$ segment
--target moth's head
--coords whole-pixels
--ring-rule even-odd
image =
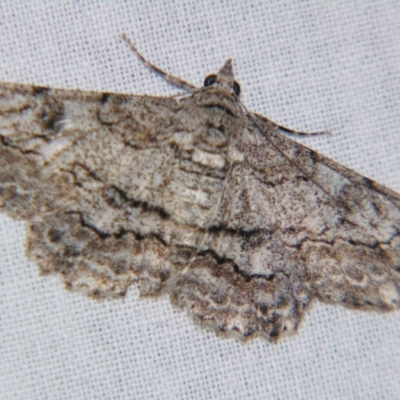
[[[204,87],[217,86],[229,91],[233,92],[238,97],[240,93],[240,86],[238,82],[234,80],[234,75],[232,65],[232,59],[228,59],[225,63],[223,67],[221,68],[217,74],[212,74],[207,76],[204,81]]]

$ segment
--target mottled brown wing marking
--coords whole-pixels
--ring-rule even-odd
[[[229,332],[235,332],[245,338],[255,334],[274,339],[284,332],[295,331],[303,311],[308,302],[307,296],[295,280],[283,274],[277,274],[272,281],[260,276],[255,276],[248,279],[236,269],[233,261],[217,262],[211,254],[206,255],[194,261],[181,275],[176,284],[171,300],[180,307],[184,308],[191,312],[200,323],[224,333]]]
[[[198,259],[196,266],[185,271],[178,283],[177,301],[184,305],[203,321],[214,321],[221,330],[234,330],[246,336],[253,333],[276,336],[296,330],[306,306],[316,297],[322,300],[363,309],[373,308],[386,310],[398,308],[400,303],[400,196],[282,135],[258,118],[248,118],[247,127],[242,133],[238,147],[246,149],[243,161],[234,163],[225,185],[226,189],[214,222],[215,226],[208,232],[203,244],[208,250],[207,258]],[[256,297],[272,293],[285,293],[287,302],[286,315],[275,324],[256,313]],[[230,284],[219,282],[206,291],[225,301],[224,306],[219,308],[209,296],[196,289],[200,277],[206,276],[199,272],[203,268],[230,277]],[[280,308],[280,295],[272,296],[261,308],[274,316]],[[245,293],[250,298],[246,314],[240,314],[236,302]],[[214,281],[210,276],[207,285]],[[233,323],[226,328],[223,323]],[[229,295],[225,289],[229,285]]]
[[[400,264],[400,195],[356,173],[270,129],[261,120],[255,120],[263,147],[273,148],[291,163],[294,176],[301,174],[307,179],[300,181],[300,185],[307,187],[304,196],[297,196],[291,203],[291,210],[303,210],[304,220],[290,224],[292,235],[297,236],[291,244],[287,239],[287,215],[282,208],[269,209],[277,218],[277,231],[285,247],[290,249],[294,245],[296,250],[292,256],[296,265],[295,269],[305,288],[323,300],[343,303],[351,307],[364,308],[373,307],[387,309],[400,307],[400,276],[398,268]],[[299,184],[293,178],[279,196],[279,189],[274,187],[278,197],[275,204],[281,203],[289,195],[298,191]]]
[[[176,114],[181,107],[174,99],[155,98],[51,89],[2,83],[0,87],[0,202],[2,210],[14,217],[28,220],[28,255],[38,263],[42,272],[58,272],[63,276],[68,287],[81,290],[95,297],[123,295],[131,283],[138,280],[141,295],[155,295],[162,292],[176,265],[186,262],[200,240],[198,229],[180,225],[176,216],[177,205],[175,201],[182,177],[178,176],[176,190],[166,189],[180,161],[179,156],[181,152],[171,139],[176,130]],[[187,178],[184,184],[191,185]]]

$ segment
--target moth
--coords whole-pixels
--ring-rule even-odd
[[[131,283],[137,283],[141,297],[168,295],[174,305],[186,310],[196,321],[220,334],[230,334],[245,339],[259,335],[271,340],[296,331],[306,310],[314,300],[358,309],[391,310],[398,308],[400,303],[400,195],[292,140],[280,132],[299,134],[247,109],[240,99],[240,87],[234,78],[231,59],[227,60],[218,73],[208,76],[200,89],[167,73],[145,60],[126,36],[121,36],[145,65],[186,93],[169,97],[86,92],[0,82],[0,208],[10,216],[27,221],[27,256],[37,264],[41,273],[59,273],[67,287],[97,298],[124,296]]]

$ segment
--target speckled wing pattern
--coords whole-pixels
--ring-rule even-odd
[[[296,330],[307,306],[315,299],[362,309],[392,310],[400,306],[400,196],[282,135],[271,121],[245,109],[235,92],[231,65],[229,60],[206,86],[184,96],[155,97],[62,90],[7,83],[0,83],[0,206],[9,216],[28,221],[27,255],[45,273],[56,272],[62,276],[68,288],[77,289],[97,298],[124,295],[131,284],[136,282],[142,296],[169,295],[172,302],[218,333],[236,333],[238,337],[247,338],[261,335],[273,340]]]

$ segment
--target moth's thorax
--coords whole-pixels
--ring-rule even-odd
[[[231,116],[239,119],[242,115],[242,108],[241,103],[233,92],[232,88],[226,88],[218,86],[213,87],[203,88],[196,92],[192,97],[198,107],[203,108],[218,108],[224,111]]]
[[[206,228],[212,224],[212,219],[223,190],[225,180],[233,161],[232,154],[237,154],[234,148],[237,144],[236,138],[244,128],[243,123],[243,113],[240,103],[234,95],[218,88],[207,88],[207,90],[200,90],[182,101],[182,107],[176,116],[181,120],[180,129],[173,134],[170,140],[170,145],[174,149],[176,169],[167,190],[173,195],[174,199],[172,203],[166,206],[175,217],[180,221]]]

